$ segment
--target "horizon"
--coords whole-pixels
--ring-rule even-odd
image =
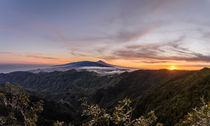
[[[205,67],[210,67],[210,13],[210,0],[204,0],[200,1],[194,0],[158,0],[154,1],[140,0],[133,0],[129,1],[123,0],[115,0],[117,1],[107,0],[98,1],[96,0],[88,1],[77,0],[79,1],[35,0],[37,1],[17,0],[10,1],[6,0],[1,0],[0,5],[0,64],[23,64],[46,65],[56,65],[82,61],[96,61],[101,60],[107,63],[122,66],[143,69],[199,70]]]
[[[74,62],[70,62],[62,64],[30,64],[14,63],[0,63],[0,73],[6,73],[18,71],[23,71],[27,70],[40,69],[50,67],[52,66],[63,65],[71,63],[81,62],[85,62],[83,61],[76,61]],[[209,68],[210,70],[210,67],[204,67],[206,66],[199,68],[201,69],[181,69],[181,67],[179,66],[171,66],[159,68],[141,68],[131,67],[116,65],[118,66],[123,67],[131,68],[132,69],[137,69],[134,71],[139,70],[161,70],[176,71],[180,71],[184,70],[188,71],[201,70],[205,68]],[[8,69],[4,67],[5,68],[5,72],[4,70],[1,71],[2,66],[7,66],[12,67],[10,66],[14,67],[14,70],[11,68]],[[102,60],[94,61],[90,61],[86,60],[86,61],[91,62],[97,62],[101,61],[105,63],[110,64],[107,62]],[[115,65],[117,64],[111,64],[111,65]],[[16,69],[18,70],[15,70]]]

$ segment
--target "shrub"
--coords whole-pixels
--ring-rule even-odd
[[[134,109],[131,106],[131,100],[128,98],[126,98],[118,102],[118,104],[115,108],[114,106],[114,111],[111,113],[107,113],[106,109],[98,107],[100,106],[98,105],[89,105],[86,99],[82,97],[81,101],[83,102],[82,104],[86,109],[83,110],[83,116],[87,116],[89,120],[82,125],[89,126],[108,126],[112,124],[112,125],[121,126],[121,125],[128,126],[149,126],[153,124],[157,119],[157,118],[154,113],[154,111],[149,112],[147,116],[148,117],[142,116],[140,117],[132,120],[132,114]],[[157,123],[158,126],[162,125],[163,124]]]
[[[177,126],[190,126],[188,125],[193,126],[209,126],[210,124],[210,102],[206,103],[204,100],[204,98],[201,98],[201,100],[202,104],[204,105],[198,108],[194,108],[192,112],[191,112],[186,115],[184,120],[177,124]]]
[[[17,125],[19,124],[16,117],[15,118],[15,113],[18,112],[21,114],[24,120],[24,125],[27,126],[36,126],[36,122],[38,121],[38,116],[37,114],[42,112],[43,110],[43,102],[42,100],[37,102],[31,102],[28,94],[24,92],[20,86],[16,86],[8,84],[6,84],[5,93],[0,93],[0,99],[2,103],[5,107],[9,108],[10,112],[7,117],[3,116],[0,119],[0,125]]]

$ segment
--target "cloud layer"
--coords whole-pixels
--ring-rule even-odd
[[[210,15],[209,0],[157,0],[153,1],[147,0],[102,0],[84,1],[80,0],[74,1],[64,1],[50,0],[30,2],[26,0],[19,2],[10,2],[3,0],[0,3],[0,30],[0,63],[5,62],[33,63],[33,62],[62,64],[67,62],[83,60],[96,60],[103,59],[113,64],[143,68],[149,68],[151,65],[157,68],[168,67],[169,65],[190,66],[198,68],[207,66],[210,62]]]

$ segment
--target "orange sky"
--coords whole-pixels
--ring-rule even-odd
[[[87,0],[66,1],[48,0],[43,0],[11,2],[7,0],[2,0],[0,4],[0,64],[5,63],[36,64],[62,64],[72,62],[88,60],[89,61],[95,61],[102,60],[108,63],[121,66],[132,67],[146,69],[166,69],[173,66],[179,69],[185,69],[192,70],[210,66],[210,35],[209,37],[210,29],[210,8],[210,4],[209,0],[160,0],[156,1],[148,0],[132,0],[132,2],[125,0],[120,1],[114,0],[96,0],[91,2]]]

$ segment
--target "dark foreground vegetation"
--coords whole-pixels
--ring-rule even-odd
[[[123,125],[126,126],[148,126],[153,125],[160,126],[164,125],[156,122],[157,118],[153,110],[144,116],[140,116],[139,118],[133,119],[132,115],[134,111],[131,100],[126,98],[118,102],[117,106],[114,107],[112,111],[108,111],[105,109],[98,106],[100,105],[92,105],[88,104],[87,98],[81,98],[80,100],[84,109],[81,115],[86,117],[82,125],[91,126],[108,126],[112,125],[119,126]],[[38,114],[42,112],[44,103],[42,100],[35,102],[30,99],[28,94],[24,90],[18,86],[11,85],[9,84],[5,84],[4,91],[0,93],[1,107],[4,113],[0,118],[0,125],[12,125],[19,126],[17,125],[33,126],[37,125],[38,118]],[[201,100],[203,105],[199,108],[195,108],[192,112],[187,114],[184,119],[180,120],[180,122],[176,124],[177,126],[194,125],[208,126],[210,122],[210,102],[206,104],[203,97]],[[71,125],[75,125],[72,123],[66,123],[63,121],[61,122],[57,120],[53,125],[58,126]]]
[[[36,125],[40,126],[55,125],[124,125],[136,126],[163,125],[169,126],[178,125],[209,125],[210,121],[209,109],[210,93],[210,69],[206,68],[199,71],[179,71],[157,70],[142,70],[129,73],[125,73],[118,75],[113,75],[101,76],[93,72],[82,71],[78,72],[74,70],[63,72],[42,73],[36,74],[25,72],[16,72],[8,74],[0,74],[1,92],[1,103],[0,107],[1,123],[3,125],[11,124],[20,125]],[[20,84],[23,88],[15,86],[10,86],[13,85]],[[85,97],[87,99],[78,100]]]

